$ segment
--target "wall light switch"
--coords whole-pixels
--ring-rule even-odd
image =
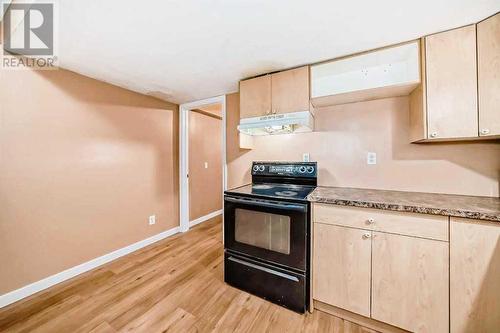
[[[368,152],[367,155],[367,164],[369,165],[373,165],[377,164],[376,155],[376,153],[374,152]]]
[[[149,225],[154,225],[156,222],[156,216],[154,215],[150,216],[149,217]]]
[[[303,156],[303,162],[309,162],[310,160],[310,154],[308,153],[304,153]]]
[[[204,165],[205,169],[208,169],[208,162],[205,162]]]

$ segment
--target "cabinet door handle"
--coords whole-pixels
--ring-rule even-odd
[[[433,132],[429,135],[433,138],[437,137],[437,132]]]
[[[482,135],[486,135],[490,133],[489,129],[485,128],[484,129],[480,129],[482,130],[480,131]]]
[[[372,236],[368,233],[364,233],[366,234],[363,234],[362,238],[364,239],[368,239]]]

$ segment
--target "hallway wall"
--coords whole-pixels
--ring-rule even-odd
[[[222,121],[220,117],[202,113],[195,111],[189,111],[189,206],[190,221],[222,209],[222,133]]]

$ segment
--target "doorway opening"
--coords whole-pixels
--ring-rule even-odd
[[[223,193],[226,188],[227,171],[226,162],[226,108],[225,95],[179,105],[180,107],[180,132],[180,229],[183,233],[193,226],[217,216],[223,214]]]

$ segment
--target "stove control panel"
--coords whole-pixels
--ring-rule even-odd
[[[313,178],[317,177],[317,163],[315,162],[253,162],[252,171],[252,176],[274,176],[297,177],[309,177]]]

